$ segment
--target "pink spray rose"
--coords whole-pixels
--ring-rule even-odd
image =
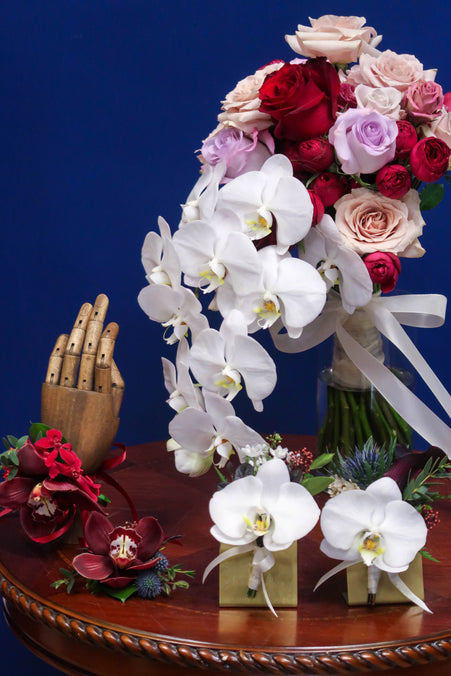
[[[397,121],[398,133],[396,140],[396,148],[395,159],[404,159],[408,157],[411,150],[418,141],[418,136],[415,128],[408,120]]]
[[[350,109],[339,116],[329,133],[329,140],[334,146],[338,157],[342,165],[342,170],[348,174],[366,174],[375,172],[394,158],[396,147],[396,138],[398,131],[396,121],[386,117],[370,109]]]
[[[419,141],[410,152],[410,163],[412,172],[419,180],[427,182],[433,182],[439,179],[446,173],[451,153],[451,150],[445,142],[438,138],[434,137],[427,137]]]
[[[416,124],[426,123],[431,121],[440,115],[443,106],[444,100],[442,87],[439,84],[432,81],[419,81],[409,86],[405,94],[405,101],[404,106],[410,119]]]
[[[376,184],[381,194],[389,198],[398,199],[404,196],[411,189],[411,175],[407,168],[401,165],[393,164],[391,165],[387,165],[378,171],[376,178]]]
[[[382,292],[387,293],[391,291],[395,288],[401,268],[401,263],[399,257],[390,252],[375,252],[367,255],[363,259],[371,278],[372,282],[381,286]]]
[[[288,157],[292,163],[294,172],[305,172],[314,173],[326,170],[334,160],[334,153],[333,146],[323,137],[319,137],[300,142],[285,141],[282,145],[281,150]]]
[[[311,190],[319,197],[324,207],[333,206],[337,200],[345,194],[349,192],[349,185],[345,177],[332,172],[322,172],[310,185]]]

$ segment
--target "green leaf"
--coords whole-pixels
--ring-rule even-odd
[[[107,496],[101,493],[101,494],[98,495],[97,500],[100,504],[107,506],[111,501]]]
[[[6,438],[10,448],[16,448],[17,441],[18,441],[16,437],[12,435],[7,435]]]
[[[189,589],[189,585],[190,586],[188,582],[184,580],[179,580],[175,582],[174,583],[173,587],[176,588],[178,588]]]
[[[333,480],[333,478],[329,476],[327,477],[319,476],[321,477],[305,477],[301,483],[311,494],[311,495],[315,495],[327,489],[327,488]]]
[[[16,449],[19,449],[23,447],[27,441],[28,439],[28,435],[24,435],[24,436],[17,440],[16,445]]]
[[[420,550],[419,553],[425,558],[434,562],[439,562],[439,560],[435,558],[425,550]]]
[[[100,584],[101,590],[108,595],[124,603],[126,600],[136,593],[136,585],[132,584],[120,589],[110,587],[105,584]]]
[[[333,459],[335,454],[333,453],[324,453],[320,455],[311,463],[309,470],[310,471],[321,468],[328,464]]]
[[[442,201],[444,194],[444,185],[440,183],[429,183],[424,187],[420,193],[420,209],[423,211],[430,210],[434,208]]]
[[[29,429],[29,435],[32,441],[34,442],[46,435],[47,430],[51,429],[49,426],[42,423],[32,423]]]

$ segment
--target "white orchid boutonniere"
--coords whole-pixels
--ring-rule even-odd
[[[410,504],[402,499],[401,491],[395,481],[388,477],[384,477],[369,485],[366,490],[357,489],[341,493],[330,499],[323,508],[321,516],[321,526],[324,537],[320,548],[329,557],[343,560],[317,582],[316,588],[336,573],[361,561],[368,566],[368,589],[369,597],[376,594],[379,579],[381,571],[385,571],[393,584],[408,598],[426,611],[431,612],[424,602],[415,595],[399,577],[399,573],[405,571],[426,542],[427,527],[421,514]]]
[[[220,542],[235,546],[214,559],[207,567],[204,574],[204,580],[213,568],[227,558],[253,551],[252,569],[248,585],[249,589],[248,594],[254,596],[261,583],[267,606],[275,613],[267,594],[263,574],[275,564],[272,552],[287,549],[295,541],[307,535],[318,521],[320,510],[312,496],[304,486],[290,480],[290,474],[287,466],[281,458],[273,458],[260,466],[256,474],[243,477],[234,481],[215,493],[210,501],[210,514],[214,524],[211,530],[212,535]]]

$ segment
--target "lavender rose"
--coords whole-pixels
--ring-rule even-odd
[[[365,109],[350,109],[339,116],[329,132],[329,140],[334,146],[343,171],[348,174],[374,173],[394,158],[396,149],[396,138],[398,130],[395,120],[386,117],[373,110],[364,108]]]
[[[228,126],[207,139],[203,144],[201,154],[206,163],[214,166],[222,160],[226,160],[226,170],[225,179],[232,179],[248,171],[258,171],[274,151],[274,144],[272,140],[272,152],[261,139],[266,139],[265,131],[258,133],[256,129],[252,135],[245,135],[242,130]],[[273,138],[266,132],[270,141]]]

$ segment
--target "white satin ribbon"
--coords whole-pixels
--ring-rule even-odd
[[[274,566],[275,560],[273,554],[263,547],[256,546],[255,544],[251,543],[252,544],[234,546],[215,557],[207,566],[204,572],[202,582],[204,583],[208,575],[217,565],[230,558],[250,552],[254,552],[251,567],[251,572],[247,588],[257,591],[261,583],[263,594],[267,605],[276,618],[278,616],[273,607],[266,589],[264,578],[264,573],[268,571]]]
[[[451,428],[447,425],[417,397],[386,367],[382,364],[355,340],[346,330],[343,325],[349,315],[343,311],[339,295],[332,291],[321,315],[313,322],[305,328],[299,339],[291,339],[288,334],[272,332],[274,343],[279,350],[292,353],[304,351],[322,342],[336,332],[345,353],[402,418],[430,444],[439,447],[451,458]],[[369,304],[360,310],[366,313],[377,328],[389,340],[406,356],[449,416],[451,416],[451,396],[424,359],[401,325],[425,328],[432,328],[440,326],[444,323],[446,308],[446,297],[438,294],[422,294],[424,295],[374,296]]]

